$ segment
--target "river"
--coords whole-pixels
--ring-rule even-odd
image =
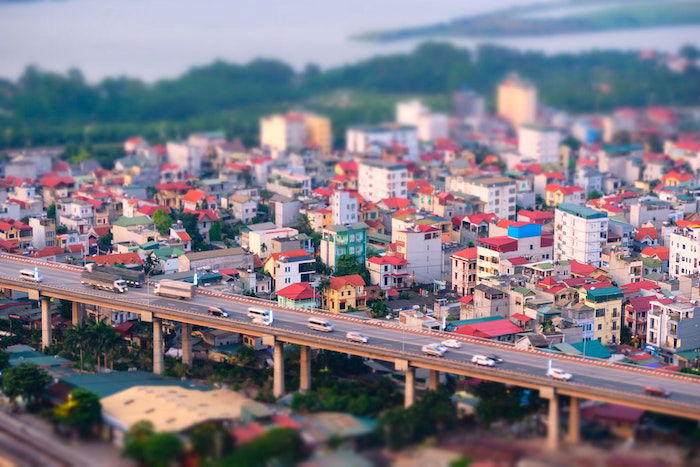
[[[80,68],[89,80],[94,81],[109,75],[128,75],[150,80],[177,75],[193,65],[207,64],[216,59],[241,62],[258,57],[278,58],[300,68],[311,61],[325,67],[349,63],[375,55],[409,51],[416,45],[416,41],[382,44],[351,41],[348,36],[366,31],[425,24],[524,3],[532,0],[492,0],[488,2],[457,0],[50,0],[33,2],[0,3],[0,77],[16,78],[29,63],[49,70],[64,71],[73,66]],[[690,43],[700,46],[700,26],[690,26],[550,37],[512,38],[488,41],[519,48],[548,52],[575,52],[596,48],[677,50],[680,45]],[[486,41],[482,39],[455,39],[450,42],[470,47]]]

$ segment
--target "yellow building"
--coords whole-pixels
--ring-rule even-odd
[[[306,113],[303,114],[307,140],[311,145],[316,146],[325,154],[329,154],[332,147],[332,133],[331,122],[329,118],[314,114]]]
[[[593,339],[599,340],[603,345],[616,344],[620,344],[620,335],[623,293],[618,287],[601,287],[588,289],[587,291],[581,287],[580,292],[583,296],[583,303],[594,310],[593,321]]]
[[[330,286],[323,291],[323,305],[325,309],[337,313],[346,312],[352,308],[359,310],[366,310],[366,295],[364,289],[365,283],[361,276],[357,274],[335,277],[330,278]]]
[[[330,208],[322,208],[315,211],[309,212],[307,215],[311,229],[316,232],[322,232],[323,229],[332,225],[332,212]]]
[[[537,88],[531,83],[521,78],[516,74],[511,74],[507,79],[500,83],[497,93],[497,111],[498,115],[508,120],[516,128],[522,125],[530,123],[535,123],[536,119],[537,105]]]
[[[315,114],[292,112],[285,114],[278,114],[262,118],[260,122],[260,135],[261,145],[280,151],[285,151],[291,149],[298,149],[309,146],[317,146],[325,153],[329,153],[332,145],[332,135],[330,119]]]

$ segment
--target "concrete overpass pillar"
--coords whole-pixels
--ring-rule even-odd
[[[191,366],[192,362],[192,349],[191,342],[192,324],[182,322],[181,325],[181,341],[182,359],[182,363],[186,365]]]
[[[42,350],[51,345],[52,339],[52,325],[51,318],[50,303],[49,298],[44,297],[40,298],[41,314],[42,343]]]
[[[570,399],[568,428],[568,432],[567,437],[569,442],[573,444],[577,444],[581,442],[580,423],[580,399],[572,396]]]
[[[164,367],[164,345],[163,338],[162,319],[160,318],[153,317],[153,372],[158,375],[162,374]]]
[[[429,370],[428,385],[428,389],[431,390],[438,390],[439,386],[439,372],[436,370]]]
[[[559,400],[559,396],[555,393],[549,399],[548,429],[547,432],[547,449],[551,451],[557,451],[559,448],[559,417],[560,413]]]
[[[83,321],[84,317],[84,305],[78,302],[74,301],[72,303],[72,325],[77,325]]]
[[[408,366],[405,372],[405,408],[411,407],[415,402],[415,368]]]
[[[310,351],[310,347],[305,345],[300,345],[300,381],[299,390],[302,392],[307,391],[311,389],[311,372]]]
[[[285,392],[284,371],[284,363],[283,342],[275,341],[273,349],[274,349],[273,356],[274,365],[273,372],[273,395],[275,398],[279,398],[283,396]]]

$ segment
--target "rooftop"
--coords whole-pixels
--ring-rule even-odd
[[[563,203],[558,205],[556,209],[581,218],[589,219],[606,218],[608,217],[606,213],[586,207],[567,203]]]

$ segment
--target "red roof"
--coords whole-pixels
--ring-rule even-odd
[[[545,186],[545,191],[553,192],[558,191],[562,192],[565,195],[569,195],[578,192],[585,191],[579,186],[565,186],[553,183],[552,183]]]
[[[234,427],[231,431],[232,436],[234,437],[238,445],[242,445],[247,443],[264,434],[266,430],[263,426],[256,422],[251,422],[245,425]]]
[[[158,209],[162,210],[169,215],[171,211],[169,207],[164,205],[143,205],[137,210],[138,212],[149,216],[149,217],[153,217],[153,216]]]
[[[305,300],[314,298],[315,292],[312,286],[307,282],[301,282],[292,284],[277,291],[277,295],[292,300]]]
[[[53,247],[48,247],[31,253],[31,256],[35,258],[41,258],[63,254],[66,251],[61,247],[55,246]]]
[[[191,241],[191,237],[187,232],[183,230],[184,231],[176,231],[177,236],[182,240],[180,241],[186,242],[184,243]]]
[[[518,333],[523,331],[523,329],[515,325],[507,319],[501,319],[499,320],[495,320],[459,326],[453,331],[460,334],[478,337],[491,338]]]
[[[475,260],[477,257],[477,250],[476,246],[471,248],[466,248],[462,250],[456,252],[451,255],[466,260]]]
[[[205,198],[206,194],[203,190],[190,189],[182,198],[183,201],[194,202],[198,202]]]
[[[112,226],[110,225],[101,225],[97,226],[93,226],[92,229],[95,233],[96,235],[101,237],[108,234],[111,230]]]
[[[155,188],[160,191],[161,190],[182,191],[187,190],[191,188],[186,182],[180,181],[179,182],[175,182],[163,183],[155,185]]]
[[[700,142],[694,141],[678,141],[673,143],[673,147],[680,150],[694,152],[700,152]]]
[[[410,205],[410,200],[405,198],[395,197],[393,198],[386,198],[380,201],[388,208],[391,209],[401,209],[405,208]]]
[[[661,288],[657,284],[651,281],[645,279],[640,281],[631,283],[625,284],[620,287],[625,295],[636,293],[642,290],[656,290]]]
[[[597,268],[593,266],[578,262],[574,260],[570,260],[569,262],[572,274],[575,274],[581,276],[587,276],[594,272]]]
[[[566,179],[565,173],[561,172],[557,172],[553,171],[551,172],[544,172],[544,174],[547,179],[551,179],[560,180],[562,181]]]
[[[528,218],[533,222],[545,222],[554,219],[554,213],[550,211],[532,210],[522,210],[517,213],[520,215]]]
[[[551,286],[558,285],[558,282],[550,276],[542,280],[538,283],[538,285],[542,285],[547,287]]]
[[[120,253],[97,256],[92,256],[85,259],[94,262],[99,265],[109,265],[111,266],[115,264],[130,265],[142,265],[144,262],[138,254],[134,252],[128,253]]]
[[[648,311],[651,307],[651,301],[656,300],[656,297],[652,295],[648,296],[633,297],[629,298],[629,305],[633,308],[635,312]]]
[[[72,253],[82,253],[84,252],[84,248],[83,244],[74,244],[70,245],[67,245],[67,249]]]
[[[47,176],[38,181],[43,186],[53,188],[60,186],[73,185],[74,181],[72,177]]]
[[[342,170],[346,172],[357,173],[358,171],[358,165],[356,161],[354,160],[349,160],[345,161],[339,161],[337,164]]]
[[[219,217],[212,209],[198,210],[184,209],[183,212],[187,213],[196,214],[198,217],[198,222],[207,217],[212,221],[219,221]]]
[[[469,295],[465,296],[464,296],[459,299],[459,302],[464,304],[468,304],[473,302],[473,296]]]
[[[660,260],[665,261],[669,261],[670,252],[669,248],[664,246],[660,246],[656,247],[645,247],[641,252],[641,256],[656,257]]]
[[[271,253],[267,259],[272,258],[276,261],[280,261],[284,262],[286,259],[300,257],[305,256],[309,256],[309,254],[306,250],[300,249],[292,250],[284,252]]]
[[[163,164],[160,169],[161,172],[169,170],[177,170],[181,168],[178,165],[170,163],[165,163],[167,164]]]
[[[525,322],[533,320],[533,318],[531,318],[523,314],[519,313],[515,313],[510,317],[513,319],[520,322]]]
[[[512,238],[508,236],[498,236],[494,237],[486,237],[478,239],[479,243],[491,249],[494,249],[500,252],[506,252],[513,251],[517,250],[518,244],[517,239]]]
[[[476,214],[466,216],[470,224],[480,224],[486,222],[487,223],[496,218],[496,214],[492,213],[482,213]]]
[[[645,238],[654,239],[659,239],[659,234],[655,227],[640,227],[636,229],[635,240],[642,242]]]
[[[333,194],[333,190],[326,188],[316,188],[311,192],[315,195],[325,197],[329,197]]]
[[[367,260],[368,262],[381,265],[388,264],[396,266],[405,265],[409,264],[405,259],[395,256],[384,255],[386,256],[372,257]]]
[[[2,239],[0,239],[0,249],[5,250],[3,251],[11,252],[16,251],[19,247],[18,243],[15,241],[10,241]]]
[[[330,280],[330,289],[338,290],[348,285],[355,287],[360,287],[365,285],[364,279],[358,274],[354,274],[350,275],[333,277]]]

